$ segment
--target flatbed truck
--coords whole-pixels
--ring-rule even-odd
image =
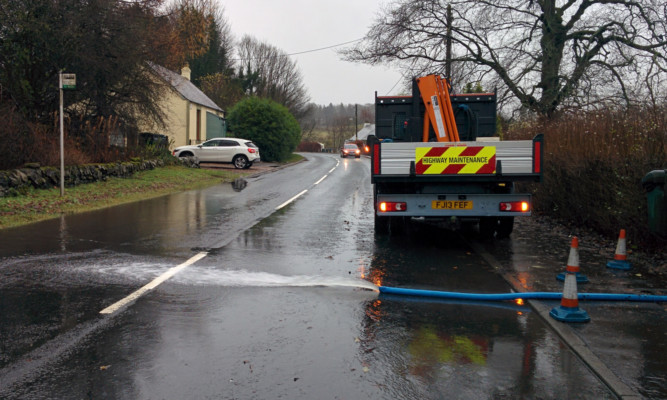
[[[450,95],[448,82],[436,74],[413,79],[412,96],[375,96],[376,132],[367,139],[371,157],[371,180],[374,196],[374,221],[376,233],[382,234],[404,229],[406,223],[414,219],[458,225],[467,222],[479,223],[480,233],[485,236],[507,237],[512,233],[515,216],[531,216],[531,195],[527,193],[515,193],[514,186],[519,181],[537,182],[542,181],[543,135],[537,135],[531,140],[503,141],[496,137],[496,95],[492,93]]]

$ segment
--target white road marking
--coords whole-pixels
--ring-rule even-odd
[[[175,267],[171,268],[161,275],[149,283],[119,301],[100,311],[100,314],[111,314],[131,303],[135,301],[149,291],[155,288],[165,281],[170,278],[183,269],[193,264],[203,258],[207,256],[207,252],[201,252],[191,258],[185,262]]]
[[[301,192],[285,202],[277,207],[276,208],[275,210],[279,210],[292,202],[307,192],[308,190],[306,189]]]
[[[163,274],[144,286],[117,302],[100,311],[100,314],[111,314],[131,303],[135,301],[149,291],[155,288],[165,281],[170,278],[183,269],[193,264],[203,258],[207,256],[207,252],[201,252],[191,258],[185,262],[177,266],[170,269]],[[276,206],[276,211],[288,205],[309,191],[306,189],[301,192],[277,207]],[[331,173],[335,170],[340,163],[338,159],[336,165],[324,176],[313,185],[319,184]]]

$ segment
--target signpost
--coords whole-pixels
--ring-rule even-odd
[[[60,109],[59,115],[60,123],[60,193],[61,197],[64,196],[64,120],[63,113],[64,115],[63,104],[63,90],[72,90],[76,88],[76,75],[69,73],[63,73],[62,70],[59,74]]]

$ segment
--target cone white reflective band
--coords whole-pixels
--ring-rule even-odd
[[[576,278],[575,274],[567,273],[565,279],[563,293],[561,302],[561,306],[566,307],[574,308],[578,307],[578,299],[576,282]]]
[[[571,247],[567,265],[566,267],[566,271],[571,272],[579,272],[579,258],[578,251],[576,247]]]
[[[617,260],[626,260],[627,257],[626,252],[626,240],[624,237],[619,239],[617,245],[614,259]]]

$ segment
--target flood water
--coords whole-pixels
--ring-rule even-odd
[[[251,178],[240,192],[228,186],[183,194],[123,209],[124,224],[112,210],[88,216],[85,224],[66,219],[66,235],[18,250],[15,246],[31,234],[27,230],[5,243],[14,243],[0,263],[0,325],[1,329],[0,390],[1,398],[113,398],[117,399],[246,398],[394,399],[398,398],[455,399],[486,398],[614,398],[610,392],[528,306],[514,302],[498,303],[459,302],[380,295],[376,285],[468,292],[508,292],[508,284],[455,234],[425,228],[407,237],[374,237],[367,160],[345,160],[333,171],[337,158],[319,155],[316,165],[272,175],[272,186],[260,190]],[[103,316],[98,311],[141,287],[201,250],[208,254],[114,315]],[[315,182],[329,171],[328,177],[291,204],[275,212],[276,207],[302,190],[294,181]],[[185,218],[170,207],[166,217],[161,204],[185,204],[198,218]],[[186,226],[168,221],[187,220]],[[101,240],[106,229],[113,235]],[[152,208],[150,217],[139,215]]]

